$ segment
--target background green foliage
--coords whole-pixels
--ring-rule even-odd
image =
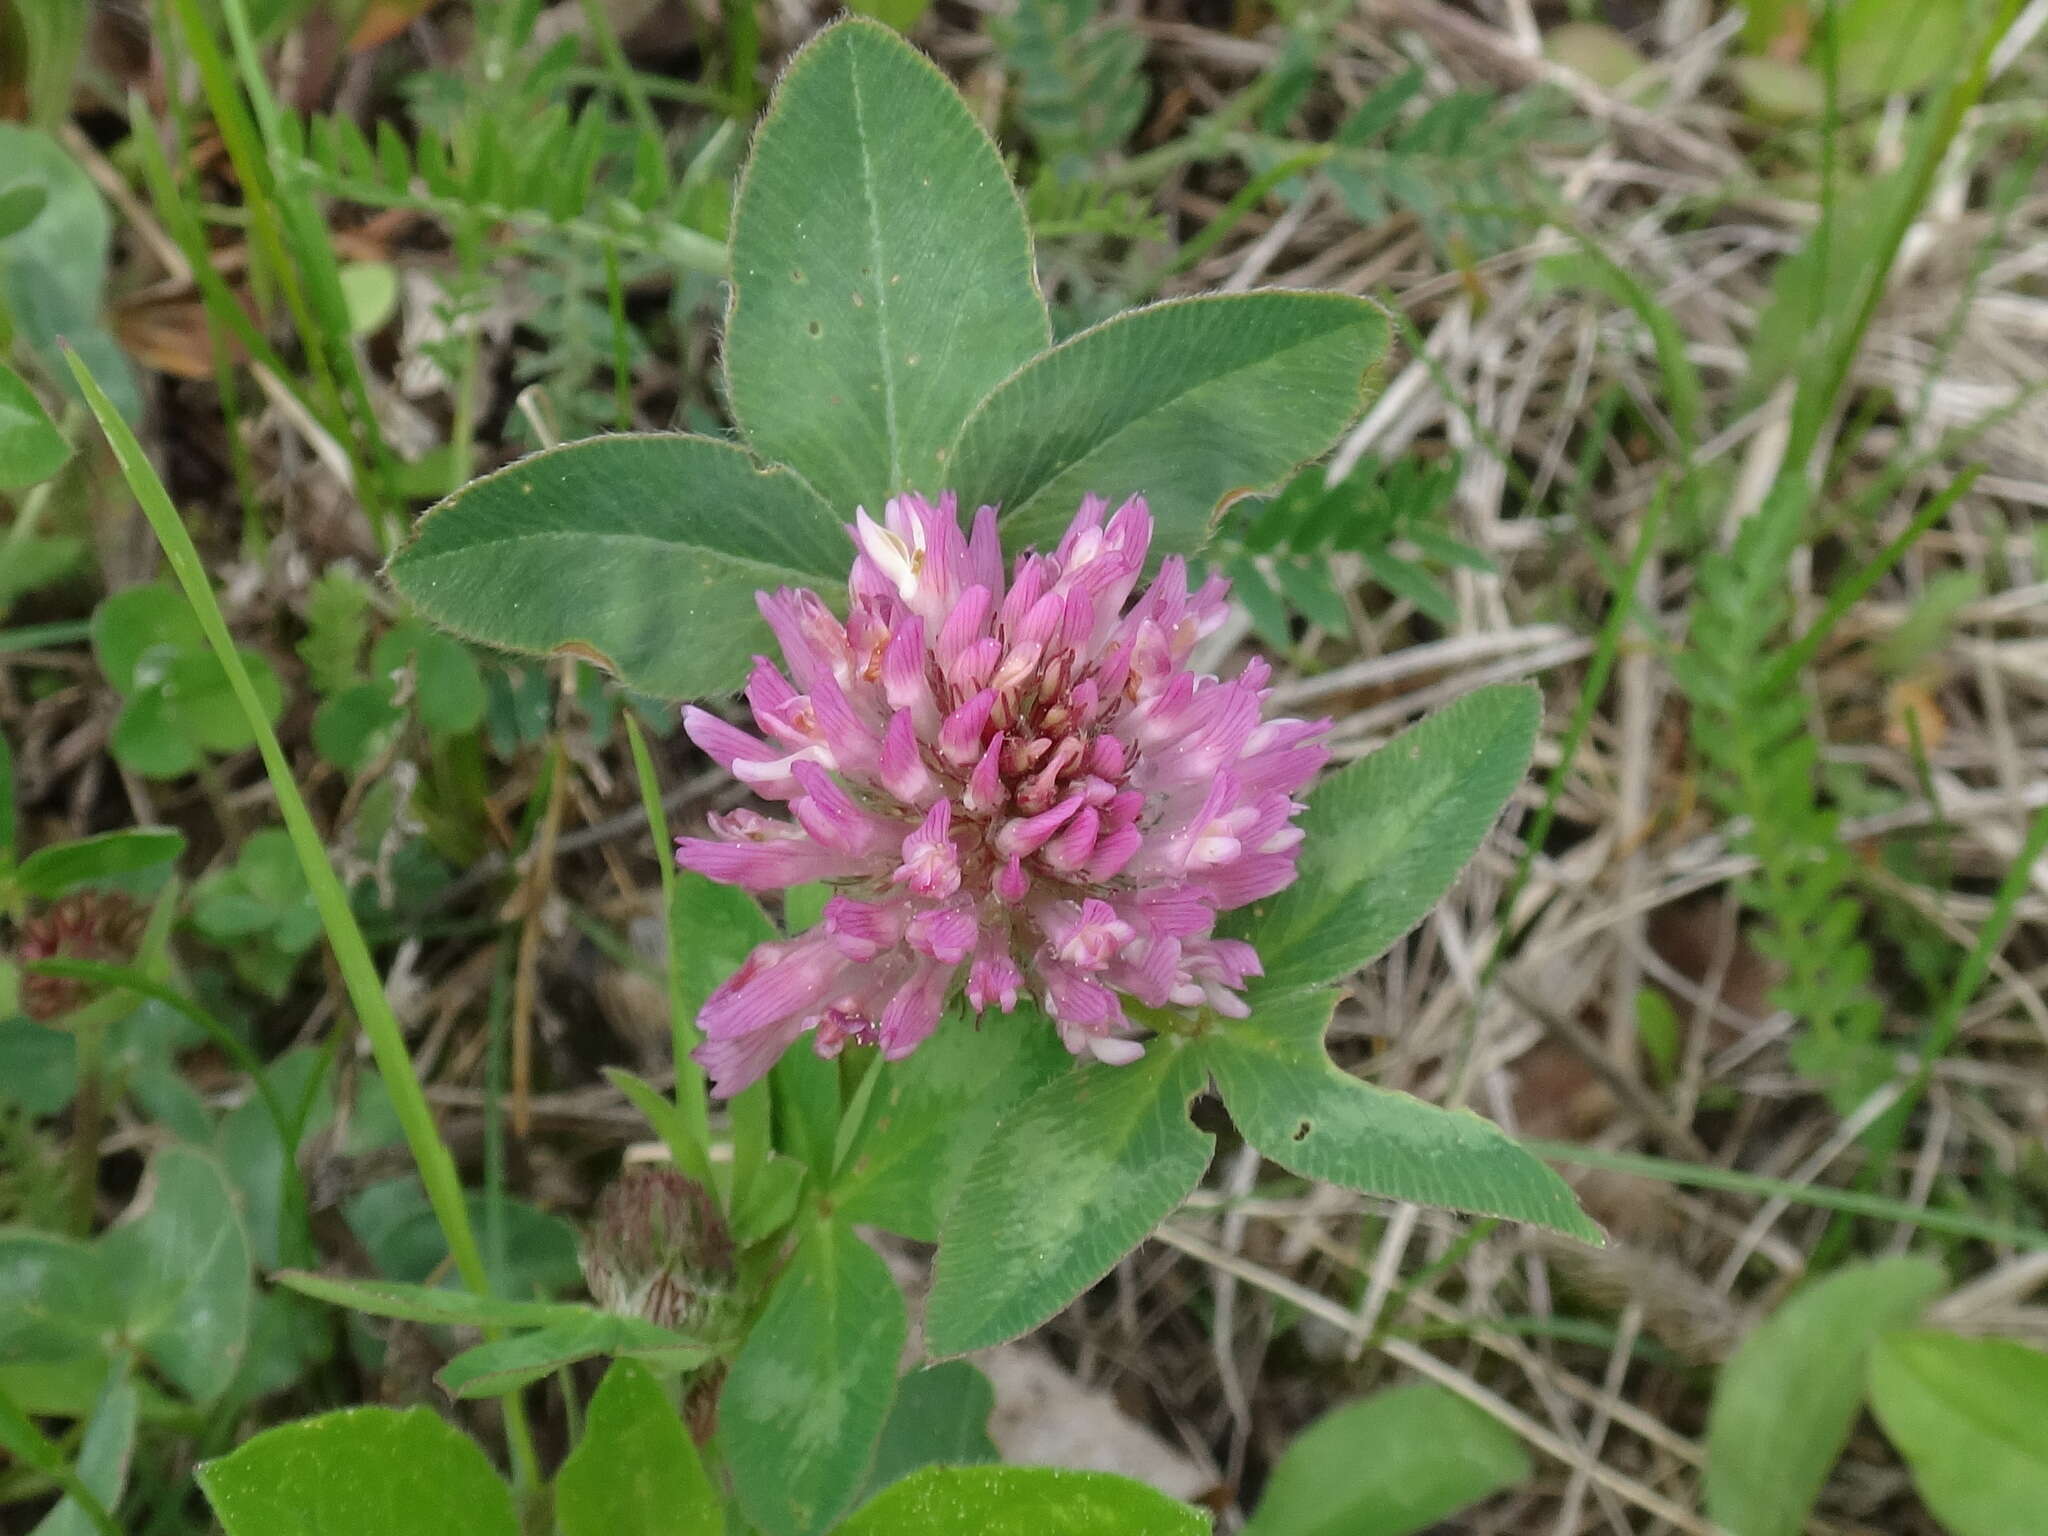
[[[931,51],[936,70],[871,26],[835,32],[797,62],[741,177],[758,114],[805,37],[755,6],[171,0],[105,28],[58,0],[0,4],[0,799],[0,1524],[47,1533],[313,1530],[1197,1533],[1206,1513],[1111,1477],[994,1465],[992,1382],[972,1362],[906,1363],[899,1267],[936,1257],[920,1342],[938,1357],[1034,1328],[1193,1456],[1225,1519],[1261,1536],[1718,1524],[1743,1536],[1828,1525],[2010,1536],[2048,1505],[2048,1367],[2030,1277],[2048,1240],[2041,1050],[2039,377],[2014,349],[2039,305],[2043,53],[2010,41],[2008,0],[1778,0],[1640,21],[1577,4],[1535,8],[1543,49],[1474,8],[1295,4],[1204,13],[1024,0],[991,14],[861,6]],[[659,845],[733,802],[650,697],[717,696],[767,643],[748,589],[835,581],[851,503],[960,477],[991,487],[1013,546],[1051,537],[1082,489],[1150,494],[1168,545],[1232,581],[1239,607],[1204,656],[1272,655],[1284,710],[1334,715],[1340,761],[1312,795],[1303,882],[1240,920],[1266,960],[1253,1020],[1077,1076],[1036,1014],[946,1030],[897,1067],[796,1056],[730,1109],[708,1114],[687,1058],[695,1006],[755,941],[807,926],[822,892],[772,909],[667,868]],[[577,1231],[626,1142],[661,1143],[730,1221],[742,1318],[661,1325],[586,1304]],[[30,949],[59,912],[108,937],[48,965]],[[1602,1252],[1422,1206],[1546,1223]],[[720,1430],[691,1393],[725,1371]]]

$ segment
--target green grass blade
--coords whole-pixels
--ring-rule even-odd
[[[1653,1179],[1678,1186],[1709,1189],[1848,1213],[1890,1223],[1902,1223],[1932,1232],[2027,1250],[2048,1250],[2048,1230],[1994,1220],[1969,1213],[1929,1208],[1863,1192],[1793,1182],[1713,1165],[1544,1140],[1524,1139],[1523,1147],[1548,1161]]]
[[[456,1167],[439,1133],[374,962],[350,908],[347,894],[330,866],[323,843],[213,593],[197,549],[139,442],[76,354],[68,354],[69,364],[115,455],[246,716],[340,971],[448,1245],[465,1283],[481,1294],[488,1292],[488,1278],[463,1199]]]
[[[709,1129],[704,1072],[689,1054],[699,1040],[689,1009],[685,1006],[681,975],[672,937],[676,879],[673,842],[653,762],[638,721],[629,710],[621,712],[660,870],[664,917],[665,981],[671,1020],[676,1106],[690,1140],[674,1150],[690,1162],[683,1171],[710,1187],[708,1153]]]

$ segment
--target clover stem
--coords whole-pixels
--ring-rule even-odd
[[[77,1049],[77,1089],[75,1094],[71,1148],[71,1226],[75,1236],[90,1236],[96,1205],[99,1144],[105,1117],[104,1070],[104,1042],[106,1022],[97,1008],[89,1007],[79,1011],[74,1033]]]

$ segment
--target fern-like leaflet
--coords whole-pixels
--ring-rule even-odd
[[[1492,570],[1485,556],[1442,531],[1446,512],[1460,477],[1459,461],[1410,458],[1388,463],[1366,456],[1335,484],[1326,484],[1323,465],[1303,469],[1273,498],[1240,503],[1219,535],[1210,560],[1230,578],[1259,638],[1277,650],[1290,647],[1295,614],[1328,633],[1348,634],[1352,623],[1345,599],[1368,577],[1441,624],[1455,619],[1455,602],[1427,566]]]
[[[374,139],[346,117],[284,118],[280,169],[310,182],[324,194],[371,207],[409,207],[452,224],[473,221],[559,234],[595,245],[664,256],[688,266],[713,270],[722,268],[723,244],[683,222],[677,185],[657,140],[625,134],[601,104],[594,102],[577,112],[555,103],[513,121],[484,116],[471,125],[459,155],[447,136],[421,125],[412,144],[388,120],[377,123]]]
[[[1572,131],[1572,120],[1561,97],[1541,88],[1506,97],[1482,90],[1458,90],[1425,102],[1423,71],[1414,67],[1387,81],[1336,123],[1318,149],[1321,174],[1353,217],[1366,226],[1381,224],[1398,211],[1411,215],[1437,250],[1463,256],[1492,254],[1525,237],[1527,209],[1538,202],[1536,148]],[[1231,135],[1230,143],[1261,173],[1303,154],[1303,143],[1283,133],[1268,115],[1261,131]]]
[[[1047,167],[1063,181],[1078,181],[1104,157],[1121,149],[1142,120],[1150,93],[1141,72],[1145,41],[1120,19],[1100,14],[1094,0],[1021,0],[1013,13],[990,18],[990,32],[1002,59],[1015,80],[1015,115]]]
[[[1024,197],[1027,216],[1037,239],[1082,238],[1160,240],[1166,237],[1166,219],[1136,194],[1089,180],[1067,182],[1042,165],[1029,181]]]
[[[1861,1102],[1888,1071],[1876,1045],[1883,1021],[1882,1003],[1870,985],[1872,954],[1861,932],[1863,908],[1853,895],[1858,873],[1840,837],[1839,814],[1820,798],[1820,748],[1797,677],[1768,664],[1783,645],[1792,614],[1787,568],[1802,535],[1807,496],[1788,481],[1741,527],[1730,549],[1705,554],[1698,571],[1689,645],[1673,664],[1692,705],[1692,737],[1706,766],[1706,795],[1741,829],[1739,847],[1757,860],[1757,872],[1738,889],[1744,904],[1761,918],[1752,938],[1781,974],[1772,1001],[1803,1021],[1791,1051],[1794,1067],[1822,1084],[1844,1112]]]

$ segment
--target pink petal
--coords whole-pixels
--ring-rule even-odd
[[[1084,805],[1080,812],[1042,847],[1041,856],[1051,867],[1064,873],[1072,873],[1082,868],[1094,853],[1100,824],[1100,814],[1095,808]]]
[[[977,762],[984,750],[983,735],[996,701],[994,690],[984,688],[947,715],[938,732],[938,744],[941,754],[955,764],[962,767]]]
[[[1014,644],[1020,641],[1019,628],[1027,614],[1031,612],[1046,594],[1050,585],[1050,579],[1044,558],[1035,554],[1027,554],[1018,561],[1009,587],[998,613],[998,624]]]
[[[903,862],[893,873],[892,879],[905,884],[917,895],[937,899],[949,898],[960,888],[962,878],[957,853],[950,842],[951,802],[942,799],[933,806],[920,826],[904,838],[901,847]]]
[[[1296,860],[1292,853],[1277,854],[1246,854],[1230,864],[1204,872],[1198,877],[1201,885],[1207,889],[1219,910],[1230,910],[1276,893],[1293,883],[1297,873]]]
[[[1037,815],[1005,822],[997,831],[994,840],[997,850],[1007,857],[1021,857],[1035,852],[1069,819],[1079,811],[1084,803],[1081,795],[1077,793],[1069,796],[1053,807]]]
[[[885,652],[881,679],[885,696],[893,709],[910,709],[916,717],[921,732],[935,724],[937,716],[926,669],[927,657],[922,619],[910,616],[896,629]]]
[[[957,690],[980,689],[991,681],[1003,656],[1002,643],[992,636],[984,636],[965,647],[946,670],[948,679]]]
[[[1127,1066],[1142,1058],[1145,1053],[1144,1045],[1139,1041],[1123,1037],[1091,1036],[1087,1042],[1087,1049],[1096,1059],[1109,1066]]]
[[[757,947],[735,973],[711,993],[697,1016],[699,1025],[711,1039],[728,1039],[771,1028],[814,1013],[841,984],[850,964],[826,935],[814,933],[795,940],[765,943]]]
[[[766,1075],[783,1053],[804,1032],[804,1021],[800,1016],[751,1034],[702,1042],[690,1055],[709,1074],[711,1094],[722,1099],[731,1098]]]
[[[887,1060],[897,1060],[907,1055],[937,1028],[956,972],[955,967],[925,962],[890,999],[879,1022],[882,1053]]]
[[[909,910],[903,903],[869,903],[838,893],[827,901],[822,918],[824,930],[835,942],[840,952],[850,960],[858,962],[872,961],[902,942]]]
[[[858,715],[837,683],[828,677],[816,682],[809,697],[818,733],[836,765],[845,772],[865,773],[874,767],[879,754],[879,741],[872,727]]]
[[[1014,1010],[1024,979],[1009,951],[1007,938],[990,929],[984,931],[969,973],[967,992],[969,1003],[978,1011],[985,1011],[993,1005],[1006,1014]]]
[[[678,838],[676,858],[680,866],[718,882],[757,892],[783,889],[813,881],[845,878],[858,871],[845,855],[806,839],[732,843],[692,838]]]
[[[909,710],[898,710],[891,718],[885,731],[878,765],[880,781],[899,801],[912,806],[923,804],[935,787],[936,781],[925,763],[919,745],[915,723]]]
[[[980,933],[980,927],[971,904],[959,903],[950,906],[922,909],[912,916],[907,926],[906,939],[912,950],[948,965],[956,965],[967,958],[974,948]]]
[[[901,825],[868,812],[856,803],[840,784],[815,763],[792,764],[791,773],[805,792],[790,805],[793,813],[817,842],[852,859],[863,859],[883,851],[901,836]]]
[[[683,710],[684,731],[691,741],[728,772],[738,775],[738,764],[760,765],[779,762],[780,754],[765,742],[701,708],[690,706]],[[776,776],[756,783],[757,791],[770,798],[784,799],[796,791],[795,783],[778,770]]]
[[[995,877],[995,886],[997,897],[1008,905],[1020,904],[1028,893],[1030,886],[1029,878],[1022,867],[1021,857],[1011,856]]]
[[[1108,1030],[1126,1022],[1116,995],[1111,989],[1085,977],[1056,962],[1042,961],[1037,969],[1045,990],[1046,1010],[1058,1021],[1091,1033]]]
[[[800,690],[809,691],[822,676],[843,680],[851,675],[851,658],[844,629],[816,593],[807,590],[784,588],[772,593],[757,593],[757,606],[775,635],[790,673]]]
[[[1121,874],[1144,844],[1144,835],[1136,825],[1125,825],[1097,838],[1087,862],[1081,871],[1082,877],[1091,884],[1103,884]]]
[[[993,595],[990,588],[978,585],[966,590],[940,628],[932,650],[942,670],[950,672],[961,654],[971,643],[986,636],[988,619],[993,606]]]
[[[1000,761],[1005,745],[1005,738],[999,734],[991,740],[969,778],[962,802],[967,811],[979,814],[995,808],[1003,798],[1004,788],[1000,770]]]
[[[1000,598],[1003,590],[1003,573],[1002,554],[997,522],[998,512],[994,506],[981,506],[976,512],[968,542],[967,553],[968,579],[988,588]]]

